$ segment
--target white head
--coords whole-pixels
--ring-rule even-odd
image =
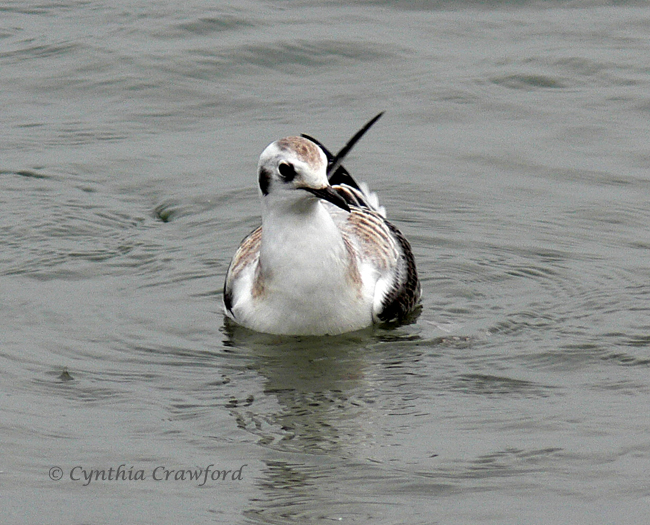
[[[262,200],[269,205],[273,202],[281,203],[298,209],[312,205],[319,198],[330,202],[349,212],[349,207],[343,198],[333,190],[327,179],[327,157],[320,147],[313,142],[305,138],[292,136],[281,139],[270,144],[261,154],[258,166],[258,179]]]

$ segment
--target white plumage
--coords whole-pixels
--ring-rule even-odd
[[[370,193],[365,185],[359,186],[341,165],[342,160],[356,142],[381,115],[380,113],[352,138],[339,154],[334,156],[316,140],[308,136],[284,138],[269,145],[262,154],[257,167],[262,207],[262,226],[245,238],[235,254],[227,272],[224,289],[224,305],[226,314],[237,323],[256,331],[275,334],[304,335],[340,334],[364,328],[374,323],[405,319],[418,306],[420,287],[410,246],[398,229],[388,222],[375,194]]]

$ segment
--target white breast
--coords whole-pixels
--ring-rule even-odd
[[[264,218],[262,229],[262,237],[258,262],[247,266],[233,283],[233,296],[237,299],[232,306],[232,312],[237,322],[254,330],[269,333],[303,335],[337,334],[364,328],[372,323],[373,290],[362,282],[358,264],[341,232],[321,202],[316,202],[308,215],[277,214]]]

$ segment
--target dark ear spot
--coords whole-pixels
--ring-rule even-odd
[[[259,171],[258,180],[261,191],[264,196],[268,195],[270,183],[271,183],[271,172],[265,168],[261,167]]]
[[[280,174],[286,182],[291,182],[295,178],[296,174],[295,168],[292,164],[285,162],[280,162],[278,168]]]

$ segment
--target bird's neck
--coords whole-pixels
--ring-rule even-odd
[[[348,262],[348,255],[342,235],[331,216],[320,202],[314,201],[299,209],[275,207],[264,212],[262,219],[262,240],[260,254],[260,269],[264,280],[284,281],[283,287],[299,279],[308,280],[312,278],[321,280],[329,275],[341,273]]]

